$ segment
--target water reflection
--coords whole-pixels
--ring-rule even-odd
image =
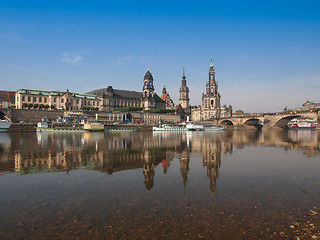
[[[68,171],[80,168],[97,170],[111,174],[118,171],[133,169],[142,169],[145,187],[149,191],[153,188],[155,175],[155,167],[160,165],[165,176],[174,158],[179,159],[180,170],[183,186],[187,186],[190,158],[190,153],[199,153],[202,157],[203,165],[206,169],[206,173],[210,183],[210,191],[214,192],[216,188],[216,181],[219,176],[222,154],[232,154],[234,148],[240,149],[249,146],[271,146],[287,149],[301,149],[308,158],[319,154],[319,136],[317,131],[293,131],[272,130],[268,131],[230,131],[218,133],[204,133],[190,132],[180,133],[158,132],[123,133],[37,133],[11,134],[5,133],[0,135],[0,172],[15,172],[26,174],[47,171]]]

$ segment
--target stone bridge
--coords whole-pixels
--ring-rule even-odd
[[[273,113],[247,114],[234,116],[230,118],[222,118],[218,120],[214,120],[215,124],[227,125],[242,126],[240,125],[246,126],[262,127],[260,126],[268,127],[278,127],[283,129],[287,129],[287,123],[291,121],[291,120],[295,118],[302,117],[308,118],[319,123],[320,109],[314,109],[310,110],[301,110],[289,111]]]

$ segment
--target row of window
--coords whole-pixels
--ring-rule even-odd
[[[126,106],[130,107],[130,106],[134,107],[138,107],[141,105],[137,102],[131,102],[123,101],[117,100],[119,101],[115,101],[114,104],[116,106]]]
[[[42,102],[42,99],[45,104],[47,102],[47,98],[38,97],[38,101],[41,102]],[[84,105],[92,106],[91,105],[91,101],[88,101],[84,100]],[[95,106],[99,106],[99,102],[93,101],[92,100],[92,105]],[[25,102],[26,100],[26,96],[22,96],[22,102]],[[27,99],[28,102],[31,102],[31,96],[28,96]],[[53,99],[54,104],[55,103],[57,102],[57,98],[55,96]],[[35,102],[37,101],[37,97],[33,97],[33,102]],[[76,99],[75,102],[77,104],[79,104],[79,99]],[[70,103],[72,104],[74,102],[73,99],[70,99]],[[61,103],[64,103],[64,98],[61,98]],[[66,102],[69,103],[69,99],[66,99]],[[17,99],[18,101],[20,100],[18,99]]]

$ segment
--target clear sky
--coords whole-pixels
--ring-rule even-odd
[[[101,1],[43,0],[39,1],[27,0],[0,0],[0,74],[1,90],[16,90],[23,88],[50,90],[57,90],[83,93],[110,85],[117,89],[142,91],[143,77],[148,68],[153,75],[156,92],[161,95],[163,83],[176,104],[178,103],[183,64],[185,66],[188,86],[192,105],[200,105],[208,75],[209,64],[212,56],[223,104],[232,105],[234,110],[242,109],[246,112],[269,112],[280,111],[285,107],[299,107],[308,100],[320,101],[320,1],[243,0],[215,1]]]

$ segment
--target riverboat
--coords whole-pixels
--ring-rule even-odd
[[[95,122],[91,122],[93,123],[88,123],[84,124],[84,130],[93,132],[93,131],[95,132],[100,131],[104,131],[104,125],[103,123]]]
[[[53,132],[66,131],[70,132],[71,131],[86,131],[79,125],[75,126],[77,125],[61,124],[57,124],[55,125],[51,123],[50,122],[50,126],[48,122],[44,121],[37,123],[36,131],[39,132]]]
[[[192,131],[202,131],[204,130],[204,126],[199,124],[189,123],[186,125],[187,130]]]
[[[187,129],[185,124],[163,124],[158,127],[152,127],[153,131],[188,131],[188,129]]]
[[[291,121],[293,122],[289,122],[287,125],[289,129],[299,130],[302,129],[308,130],[312,130],[316,129],[317,125],[317,123],[316,122],[308,121]]]
[[[204,126],[203,129],[205,131],[225,131],[226,129],[226,127],[224,126],[214,125],[210,125],[212,126]]]
[[[4,116],[5,119],[1,119],[0,122],[0,132],[6,132],[10,127],[12,123],[10,119],[8,117]]]

